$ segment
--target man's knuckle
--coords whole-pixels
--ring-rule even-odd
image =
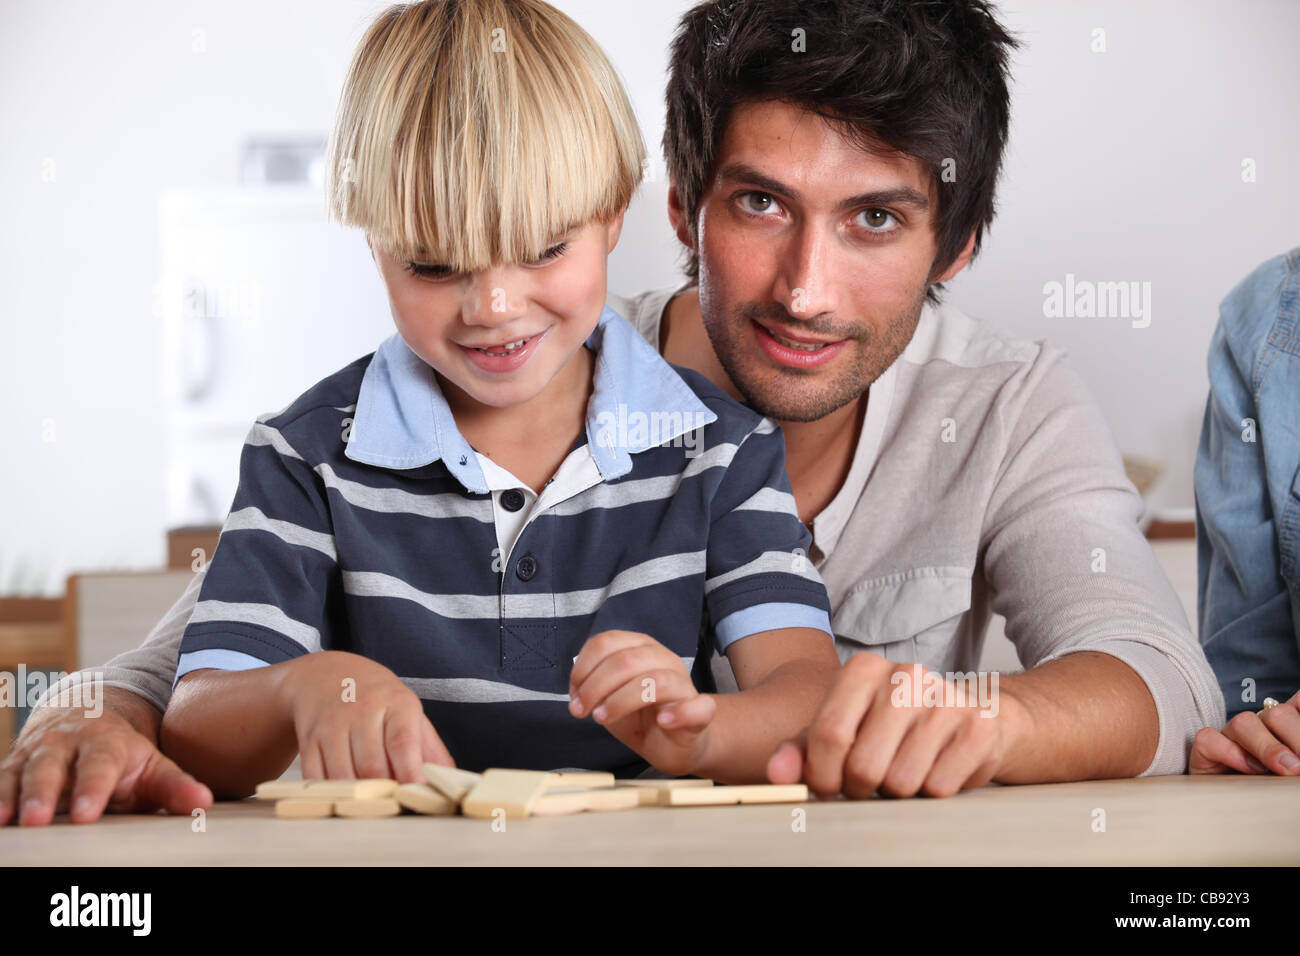
[[[824,719],[817,722],[810,732],[810,740],[823,747],[840,750],[846,749],[852,745],[855,739],[855,735],[845,722],[834,719]]]

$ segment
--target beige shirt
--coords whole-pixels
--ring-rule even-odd
[[[1144,679],[1157,704],[1160,726],[1158,749],[1145,774],[1184,773],[1194,734],[1204,726],[1222,727],[1225,707],[1218,684],[1175,593],[1138,525],[1143,505],[1124,468],[1110,429],[1080,378],[1064,364],[1064,353],[1041,342],[1016,341],[950,306],[926,303],[915,332],[901,356],[871,385],[858,444],[847,478],[836,495],[812,522],[814,562],[828,589],[839,658],[867,650],[897,662],[916,662],[943,674],[972,672],[977,667],[992,612],[1006,616],[1006,632],[1026,670],[1077,650],[1105,652],[1129,664]],[[661,317],[676,288],[609,300],[658,348]],[[718,657],[713,668],[721,690],[736,686]]]
[[[1175,593],[1138,526],[1142,501],[1126,476],[1110,430],[1079,377],[1064,364],[1064,353],[1045,344],[1013,340],[951,307],[926,304],[912,339],[898,360],[871,385],[859,442],[845,483],[813,521],[813,559],[828,589],[840,660],[864,650],[946,674],[975,671],[992,611],[1000,613],[1025,669],[1079,650],[1106,652],[1130,665],[1147,684],[1157,704],[1160,726],[1157,752],[1144,774],[1184,773],[1193,737],[1202,726],[1223,726],[1225,702]],[[98,668],[106,685],[124,687],[166,709],[179,645],[202,583],[200,572],[142,645]],[[658,349],[661,316],[676,288],[607,300]],[[713,667],[721,690],[736,687],[723,658]],[[52,694],[89,672],[83,670],[51,689]]]

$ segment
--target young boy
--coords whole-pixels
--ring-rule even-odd
[[[277,777],[300,751],[304,777],[418,777],[421,762],[547,769],[566,767],[706,775],[727,782],[760,782],[774,747],[806,726],[837,670],[825,589],[806,555],[811,536],[796,516],[779,429],[696,374],[667,364],[622,317],[606,307],[606,262],[641,174],[645,147],[615,71],[589,36],[567,17],[537,0],[467,0],[394,6],[369,27],[350,67],[327,157],[331,217],[364,229],[387,288],[398,334],[254,425],[243,449],[238,490],[181,646],[175,689],[160,732],[165,751],[220,796],[243,796],[259,781]],[[700,694],[708,686],[705,634],[728,654],[741,693]]]

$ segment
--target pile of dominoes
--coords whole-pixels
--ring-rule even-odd
[[[664,779],[617,779],[607,772],[547,772],[490,768],[481,774],[427,763],[422,769],[426,782],[403,784],[387,779],[336,780],[278,780],[260,784],[255,792],[258,799],[276,800],[276,817],[296,819],[331,817],[372,818],[399,816],[404,811],[422,815],[484,818],[568,815],[588,811],[629,810],[644,806],[670,807],[805,802],[809,794],[805,784],[717,786],[711,780],[690,778]]]

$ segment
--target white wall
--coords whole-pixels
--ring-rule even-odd
[[[159,566],[164,558],[160,328],[150,303],[158,273],[157,194],[164,186],[229,184],[236,180],[240,145],[248,134],[322,133],[328,128],[348,59],[367,22],[387,4],[370,0],[137,0],[129,2],[6,0],[0,7],[0,389],[6,413],[4,468],[0,470],[0,593],[60,594],[68,571]],[[1300,129],[1295,102],[1300,66],[1288,45],[1300,34],[1300,5],[1288,0],[1043,3],[1006,3],[1006,21],[1028,41],[1015,64],[1015,121],[997,222],[976,265],[951,285],[951,301],[1018,334],[1062,345],[1091,382],[1124,450],[1165,459],[1170,471],[1156,493],[1163,508],[1191,507],[1191,462],[1205,394],[1204,352],[1222,295],[1258,262],[1300,243]],[[659,154],[667,41],[688,0],[563,0],[557,4],[581,22],[609,52],[625,77],[652,153]],[[662,165],[632,208],[611,267],[611,286],[623,292],[675,283],[678,255],[664,213]],[[1144,330],[1120,320],[1044,319],[1042,285],[1068,273],[1081,279],[1151,281],[1154,321]],[[1239,181],[1243,157],[1257,160],[1258,182]],[[1094,27],[1106,29],[1107,53],[1089,52]]]

